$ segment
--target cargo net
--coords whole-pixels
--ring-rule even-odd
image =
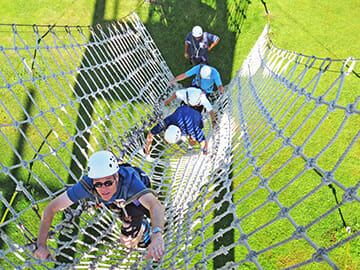
[[[360,165],[359,159],[360,143],[359,78],[355,71],[356,59],[336,60],[311,57],[279,49],[268,39],[268,24],[241,68],[225,88],[225,94],[213,101],[219,128],[212,130],[208,115],[204,112],[205,132],[209,147],[209,155],[202,155],[198,145],[193,151],[187,151],[187,145],[166,145],[160,137],[155,137],[150,156],[144,156],[143,149],[148,129],[179,106],[176,100],[165,109],[161,104],[174,90],[167,87],[173,77],[154,42],[137,15],[133,13],[122,20],[101,26],[88,27],[70,27],[2,25],[1,35],[7,35],[9,43],[0,45],[1,159],[0,163],[1,239],[0,265],[2,269],[274,269],[295,269],[355,269],[359,267]],[[58,260],[39,261],[33,254],[42,210],[53,199],[84,176],[88,157],[95,151],[110,149],[123,161],[139,166],[151,177],[153,186],[165,208],[165,254],[158,263],[146,258],[146,250],[127,250],[119,243],[120,222],[113,213],[104,208],[95,208],[91,201],[83,201],[55,215],[47,244]]]

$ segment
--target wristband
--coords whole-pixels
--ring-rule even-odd
[[[207,152],[207,149],[206,150],[205,148],[201,150],[205,153]]]

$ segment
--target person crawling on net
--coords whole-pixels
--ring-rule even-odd
[[[120,166],[116,157],[111,151],[100,151],[95,153],[89,158],[88,165],[88,173],[82,180],[71,187],[66,191],[50,202],[45,208],[42,214],[37,241],[37,247],[35,251],[35,257],[45,260],[50,256],[54,260],[56,259],[47,247],[47,240],[49,231],[54,215],[58,212],[70,206],[81,199],[88,198],[95,200],[99,203],[103,203],[107,207],[118,214],[122,222],[120,241],[127,248],[148,248],[149,252],[146,258],[153,257],[155,261],[160,259],[164,252],[164,240],[162,234],[164,223],[164,207],[154,194],[151,189],[148,188],[143,179],[150,179],[139,168],[128,166]],[[150,223],[144,216],[150,216],[152,227],[152,233],[150,233]]]
[[[197,141],[200,145],[201,150],[204,155],[208,155],[208,148],[206,139],[204,134],[202,130],[204,127],[202,116],[200,112],[191,107],[184,105],[176,109],[175,112],[166,117],[151,129],[147,135],[145,147],[145,154],[150,155],[151,146],[154,136],[164,131],[164,139],[166,143],[173,144],[180,144],[188,139],[188,150],[192,150]]]

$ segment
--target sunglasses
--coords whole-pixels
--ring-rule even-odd
[[[96,188],[100,188],[104,185],[106,187],[112,186],[114,182],[114,181],[109,180],[107,181],[106,181],[102,183],[103,182],[98,182],[94,183],[94,187]]]

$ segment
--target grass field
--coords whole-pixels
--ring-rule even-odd
[[[212,64],[220,70],[226,84],[231,78],[249,52],[267,21],[265,9],[261,1],[253,1],[249,4],[245,1],[215,1],[211,0],[193,1],[168,1],[160,0],[150,7],[146,3],[138,9],[139,14],[159,47],[170,68],[175,75],[185,70],[189,67],[183,56],[184,46],[184,38],[194,25],[198,24],[203,25],[204,30],[219,35],[222,41],[213,50]],[[270,12],[270,21],[273,34],[271,38],[278,47],[308,55],[313,55],[326,58],[345,59],[349,57],[360,58],[360,42],[356,34],[360,31],[360,26],[357,17],[360,11],[359,0],[344,1],[332,1],[316,3],[310,0],[278,1],[265,1]],[[21,1],[3,1],[0,5],[2,15],[0,22],[4,24],[73,25],[91,25],[120,18],[136,8],[143,1],[135,1],[113,0],[109,1],[81,0],[50,1],[46,0],[32,1],[19,0]],[[232,8],[236,2],[246,16],[239,15],[234,19],[225,20],[227,13],[227,8]],[[237,28],[241,28],[241,33],[234,32]]]
[[[272,31],[271,37],[276,46],[292,51],[300,52],[306,55],[344,59],[349,57],[360,58],[360,40],[358,36],[360,29],[360,23],[358,19],[360,12],[360,0],[316,2],[308,0],[280,0],[266,1],[270,14],[268,18],[265,14],[265,9],[260,0],[254,1],[217,1],[213,0],[181,1],[172,1],[159,0],[153,5],[143,4],[137,11],[156,43],[172,72],[175,76],[187,70],[190,66],[183,56],[184,50],[184,38],[194,24],[201,24],[206,31],[219,35],[221,40],[211,53],[210,64],[217,68],[221,73],[224,85],[228,83],[240,67],[269,19]],[[112,21],[126,15],[140,5],[142,1],[108,0],[53,0],[20,0],[18,1],[1,1],[0,6],[1,16],[0,20],[1,24],[75,25],[92,25]],[[360,80],[354,75],[355,79],[344,88],[347,92],[348,100],[353,100],[360,92]],[[0,25],[0,46],[6,46],[12,42],[12,33]],[[354,173],[347,168],[342,171],[344,175],[354,174],[358,176],[359,162],[358,156],[354,156]],[[32,157],[32,151],[29,146],[24,146],[24,156]],[[273,236],[271,232],[264,232],[264,239],[270,243]],[[230,18],[227,11],[235,8],[243,12],[232,12],[237,15]],[[271,167],[285,160],[274,160],[267,168],[271,174]],[[61,186],[48,182],[48,186],[53,192]],[[32,228],[32,218],[26,219],[31,230],[36,232],[36,226]],[[13,190],[2,189],[9,200]],[[280,265],[273,258],[269,258],[269,265]],[[285,257],[282,266],[296,258]],[[317,206],[306,206],[315,215]],[[4,157],[1,162],[8,164],[13,161]],[[321,144],[321,138],[317,138],[312,144]],[[266,213],[260,212],[258,218],[266,218]],[[355,225],[359,222],[354,216],[351,222]],[[234,198],[241,198],[242,194],[240,190]],[[1,146],[4,153],[12,150]],[[14,226],[9,228],[9,232],[18,230]],[[0,213],[4,213],[5,207],[1,204]],[[56,170],[56,161],[50,165]],[[354,70],[360,73],[359,64]],[[26,179],[27,173],[18,177]],[[18,206],[20,210],[23,206],[21,200]],[[286,170],[284,174],[291,174],[291,170]],[[70,163],[69,159],[64,159],[64,163]],[[251,188],[242,190],[247,193]],[[7,179],[0,176],[2,182]],[[255,207],[249,202],[249,208]],[[8,69],[6,76],[11,76]],[[283,245],[282,249],[291,248]],[[36,145],[41,143],[40,137]],[[252,173],[247,171],[244,176]],[[324,193],[324,198],[330,195]],[[239,215],[243,209],[238,209]],[[41,177],[46,178],[45,172]],[[327,159],[325,162],[334,162]],[[256,224],[256,219],[251,222]],[[292,201],[290,197],[285,199]],[[273,209],[267,209],[270,213]],[[302,254],[294,254],[295,257]],[[264,160],[268,157],[263,155]],[[266,155],[270,156],[271,152]]]

